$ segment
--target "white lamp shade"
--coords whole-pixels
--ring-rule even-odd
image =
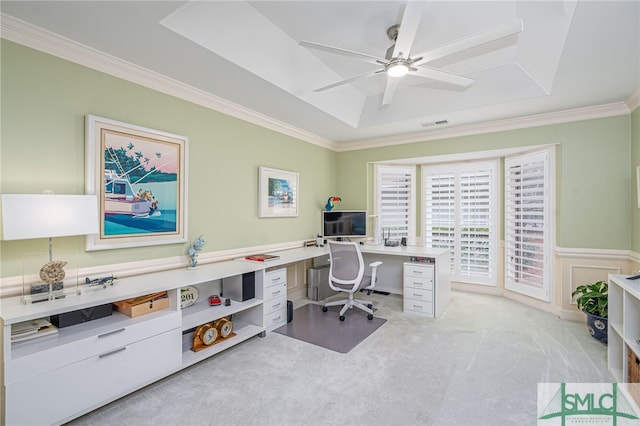
[[[2,210],[3,240],[15,240],[94,234],[99,232],[97,196],[93,195],[60,195],[38,194],[1,194]]]

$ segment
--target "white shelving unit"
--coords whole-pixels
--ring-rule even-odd
[[[629,280],[626,275],[609,275],[609,295],[608,308],[609,312],[608,325],[608,367],[617,382],[624,383],[628,382],[628,350],[632,350],[636,355],[640,355],[640,280]]]
[[[68,421],[184,368],[267,331],[263,299],[266,281],[270,289],[284,277],[283,293],[276,298],[286,307],[286,269],[265,270],[268,265],[255,262],[240,262],[232,260],[203,266],[197,269],[173,270],[120,279],[112,287],[84,292],[80,295],[39,303],[26,305],[18,298],[0,300],[2,326],[3,380],[3,416],[6,424],[58,424]],[[167,290],[169,298],[169,308],[132,318],[115,311],[110,316],[59,329],[58,334],[27,342],[14,343],[10,340],[12,324],[128,299]],[[221,279],[248,273],[255,274],[255,297],[244,301],[231,300],[230,305],[210,306],[207,299],[209,295],[221,293]],[[224,317],[232,318],[235,335],[196,352],[190,349],[195,327]],[[184,309],[180,308],[180,287],[193,286],[199,289],[200,297],[195,304]],[[34,410],[34,401],[46,401]]]

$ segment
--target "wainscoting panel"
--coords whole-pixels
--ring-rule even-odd
[[[573,249],[562,248],[556,250],[560,275],[561,289],[560,296],[561,318],[583,321],[585,316],[577,309],[576,303],[571,295],[578,286],[599,281],[608,281],[608,274],[625,274],[631,272],[633,262],[629,251],[619,250]]]

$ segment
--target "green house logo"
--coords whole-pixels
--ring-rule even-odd
[[[609,425],[616,426],[637,425],[639,420],[637,409],[634,403],[629,401],[616,382],[612,384],[602,383],[539,383],[538,388],[538,426],[587,424],[592,425]]]

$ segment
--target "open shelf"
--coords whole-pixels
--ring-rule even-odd
[[[242,302],[232,301],[230,306],[224,306],[224,298],[221,298],[223,305],[215,306],[210,306],[207,300],[198,301],[196,304],[182,310],[182,330],[187,330],[216,319],[232,315],[262,305],[262,300],[255,298]]]
[[[240,321],[234,321],[234,332],[236,335],[232,337],[211,346],[198,352],[195,352],[189,349],[183,352],[182,361],[182,366],[186,367],[223,351],[235,345],[262,333],[266,330],[262,327]]]
[[[640,283],[630,280],[624,275],[609,275],[609,318],[608,349],[608,367],[616,382],[623,383],[628,381],[628,349],[640,355]]]

